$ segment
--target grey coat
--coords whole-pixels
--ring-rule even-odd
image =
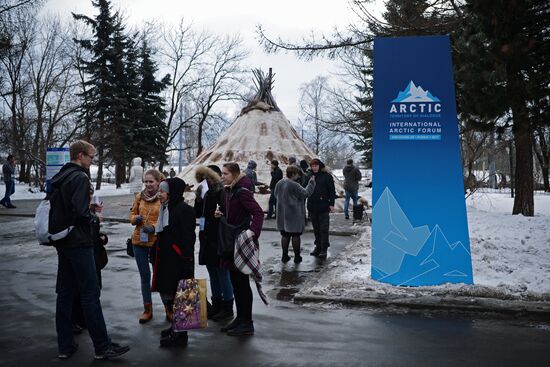
[[[353,165],[347,165],[343,168],[344,182],[344,190],[353,192],[358,191],[359,187],[359,182],[361,181],[362,177],[360,170]]]
[[[304,188],[299,183],[287,178],[279,181],[275,187],[274,194],[277,201],[276,208],[277,230],[292,233],[303,233],[305,226],[305,199],[311,195],[315,188],[315,181],[309,181],[308,185]]]

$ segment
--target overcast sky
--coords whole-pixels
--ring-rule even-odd
[[[302,84],[311,80],[320,75],[326,75],[334,70],[335,65],[333,61],[318,59],[308,62],[299,60],[292,54],[267,55],[257,43],[256,25],[261,24],[272,39],[280,36],[290,40],[298,40],[312,31],[329,33],[336,27],[343,29],[355,18],[347,0],[280,0],[271,2],[246,0],[112,0],[113,7],[122,9],[131,24],[139,24],[143,21],[154,19],[169,23],[176,23],[183,17],[200,28],[205,28],[219,34],[240,34],[250,52],[249,67],[259,67],[266,71],[271,66],[276,74],[274,95],[279,106],[292,123],[296,122],[299,106],[299,89]],[[71,11],[94,16],[97,12],[89,0],[47,0],[46,10],[58,12],[62,15],[68,15]]]

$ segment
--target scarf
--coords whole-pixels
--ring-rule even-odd
[[[142,199],[147,202],[152,202],[156,200],[157,200],[159,194],[158,190],[152,195],[151,195],[145,190],[144,189],[141,193],[141,199]]]
[[[165,204],[161,204],[160,211],[155,230],[157,234],[163,231],[164,227],[168,226],[169,222],[169,212],[167,203]]]
[[[260,267],[259,252],[259,246],[254,240],[254,233],[250,230],[243,230],[237,237],[235,241],[234,256],[234,266],[242,273],[248,275],[254,280],[259,295],[264,304],[268,305],[267,298],[262,289],[262,276]]]

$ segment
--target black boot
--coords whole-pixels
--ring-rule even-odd
[[[318,258],[322,259],[326,259],[327,257],[327,246],[323,246],[323,247],[317,256]]]
[[[317,246],[315,246],[314,250],[311,252],[310,253],[311,256],[319,256],[320,252],[321,254],[321,249]]]
[[[234,313],[233,312],[233,299],[229,299],[231,300],[222,300],[221,303],[221,307],[220,311],[211,318],[212,320],[217,322],[220,321],[224,321],[233,318]]]
[[[281,260],[281,262],[286,263],[291,259],[288,255],[288,253],[283,253]]]
[[[243,321],[238,317],[236,317],[231,323],[220,329],[221,332],[227,332],[236,328]]]
[[[297,263],[295,264],[301,263],[303,259],[302,258],[300,254],[300,252],[295,252],[294,255],[294,263]]]
[[[188,342],[188,335],[187,331],[179,332],[175,332],[172,330],[167,336],[163,337],[161,337],[160,342],[160,346],[163,347],[175,347],[179,346],[183,347],[187,346]]]
[[[244,321],[240,323],[237,327],[228,331],[227,334],[229,336],[243,336],[254,335],[254,328],[253,321],[251,320],[249,321]]]
[[[212,297],[211,300],[212,300],[212,304],[211,308],[207,312],[207,318],[213,320],[214,320],[213,317],[219,313],[222,309],[222,297]]]
[[[172,326],[169,327],[169,328],[161,330],[161,338],[165,338],[165,337],[169,336],[172,331]]]

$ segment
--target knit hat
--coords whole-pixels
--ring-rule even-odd
[[[247,165],[247,168],[251,169],[255,169],[257,167],[257,163],[253,160],[250,160]]]
[[[279,162],[277,160],[273,160],[272,159],[271,164],[278,167],[279,166]]]
[[[169,189],[169,185],[167,181],[165,180],[166,181],[162,181],[159,185],[159,190],[163,190],[161,191],[168,193],[171,191]]]
[[[296,164],[297,160],[296,157],[292,156],[287,160],[289,160],[289,164]]]

